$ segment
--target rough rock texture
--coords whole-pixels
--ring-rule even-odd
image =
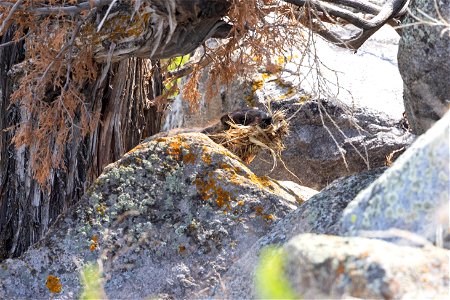
[[[404,101],[406,113],[413,131],[417,134],[421,134],[431,127],[433,123],[443,116],[448,109],[450,102],[450,86],[449,82],[450,74],[450,36],[448,32],[441,34],[445,27],[438,25],[421,24],[402,28],[402,36],[399,44],[398,59],[399,68],[404,84]],[[450,0],[412,0],[409,7],[413,16],[431,23],[438,22],[442,24],[450,19]],[[418,21],[409,15],[403,23],[407,25]],[[436,9],[438,7],[442,20],[440,18]],[[420,14],[419,9],[426,15]],[[430,16],[434,21],[425,17]]]
[[[401,124],[391,119],[384,114],[361,108],[352,109],[343,104],[329,101],[321,101],[320,107],[316,101],[307,101],[302,104],[295,98],[283,101],[272,103],[273,110],[285,110],[290,126],[290,134],[285,140],[286,150],[282,152],[281,158],[285,163],[279,162],[273,172],[269,173],[272,167],[272,161],[268,154],[257,157],[250,167],[255,173],[262,175],[268,174],[275,179],[288,179],[316,189],[321,189],[337,178],[360,172],[369,168],[377,168],[385,165],[386,157],[393,152],[409,145],[415,137],[403,128]],[[287,168],[298,177],[298,179],[291,175]],[[343,159],[344,154],[348,167],[348,169]]]
[[[304,234],[294,238],[283,247],[285,254],[285,274],[292,288],[297,294],[306,299],[319,298],[345,298],[354,297],[366,299],[449,299],[449,252],[443,249],[434,247],[416,248],[396,245],[382,241],[362,238],[345,238],[333,236]]]
[[[223,114],[242,108],[247,107],[248,103],[245,99],[248,95],[250,90],[248,85],[241,79],[237,79],[228,86],[223,85],[217,87],[217,92],[208,97],[205,91],[205,86],[208,79],[208,73],[209,69],[202,72],[200,80],[199,87],[202,96],[198,104],[190,104],[187,100],[183,99],[183,95],[179,94],[171,104],[163,124],[163,130],[166,131],[176,128],[187,127],[205,127],[211,125],[212,122],[218,121]]]
[[[304,200],[289,193],[291,189],[269,179],[257,177],[225,149],[201,134],[185,134],[155,140],[141,144],[115,163],[108,166],[85,197],[77,205],[61,216],[45,238],[19,258],[6,260],[0,266],[0,298],[50,298],[50,293],[45,285],[48,275],[57,276],[62,282],[62,292],[53,298],[78,298],[80,291],[79,272],[82,265],[102,257],[104,273],[107,279],[105,289],[108,297],[135,299],[150,297],[196,298],[207,296],[218,282],[222,273],[255,242],[272,228],[275,222],[297,207],[298,203]]]
[[[437,229],[442,228],[444,235],[448,234],[448,207],[446,219],[442,220],[437,216],[448,202],[450,181],[449,168],[450,163],[449,156],[449,135],[450,113],[447,113],[438,123],[423,135],[419,137],[409,149],[378,179],[369,187],[357,196],[347,208],[343,214],[341,234],[346,235],[358,235],[360,230],[385,230],[391,228],[396,228],[413,232],[427,238],[430,242],[435,242]]]
[[[360,174],[354,175],[334,181],[333,183],[316,195],[312,197],[297,209],[288,215],[275,225],[273,229],[252,246],[242,258],[238,260],[222,278],[225,289],[220,287],[216,288],[214,298],[221,298],[225,297],[234,299],[253,298],[257,297],[254,287],[253,277],[255,266],[258,264],[259,254],[263,247],[269,245],[282,245],[295,236],[302,233],[311,233],[334,234],[338,233],[339,228],[337,225],[346,206],[361,191],[381,175],[385,168],[375,170],[367,171]]]

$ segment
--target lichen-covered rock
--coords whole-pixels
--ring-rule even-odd
[[[383,241],[356,237],[350,238],[323,235],[303,234],[292,239],[282,248],[285,254],[284,259],[284,272],[291,287],[296,294],[305,299],[320,298],[330,299],[335,298],[345,299],[351,297],[366,299],[449,299],[449,252],[441,248],[431,247],[417,248],[404,246],[400,246]]]
[[[410,13],[404,21],[405,26],[402,30],[398,53],[398,65],[404,84],[404,101],[406,113],[414,133],[421,134],[431,127],[437,120],[443,116],[448,109],[450,98],[450,36],[444,24],[450,20],[450,0],[412,0],[409,6]]]
[[[448,205],[447,209],[446,220],[441,220],[438,215],[448,202],[450,181],[449,168],[449,135],[450,113],[448,113],[428,131],[417,139],[411,147],[378,179],[356,197],[345,210],[341,223],[341,235],[359,235],[361,231],[375,231],[395,228],[410,231],[426,238],[432,242],[436,242],[436,230],[442,230],[441,236],[448,234]]]
[[[285,178],[315,189],[321,189],[338,178],[361,172],[370,168],[375,168],[384,166],[386,162],[386,156],[409,145],[415,137],[402,127],[402,124],[381,113],[360,108],[351,108],[343,104],[330,101],[320,101],[320,105],[315,101],[307,101],[301,104],[296,97],[288,100],[272,103],[273,110],[284,110],[290,125],[290,134],[285,140],[286,149],[280,154],[284,164],[280,161],[276,167],[269,175],[276,179]],[[272,167],[272,159],[263,154],[256,158],[250,167],[257,174],[268,174]],[[298,178],[293,177],[290,172],[294,173]],[[345,163],[342,157],[345,156]]]
[[[273,229],[255,243],[244,256],[237,261],[222,277],[222,284],[226,290],[222,290],[221,286],[217,287],[214,296],[216,298],[222,298],[227,297],[232,299],[255,298],[257,295],[255,290],[254,279],[255,266],[257,266],[261,249],[268,245],[282,245],[298,234],[305,233],[313,233],[334,234],[338,233],[339,228],[338,223],[346,206],[352,201],[357,194],[380,176],[385,169],[380,169],[368,171],[337,180],[332,183],[326,188],[311,198],[276,224]]]
[[[194,298],[207,296],[220,279],[220,275],[257,240],[269,231],[278,220],[297,207],[298,203],[305,200],[291,194],[282,185],[267,178],[257,177],[232,154],[202,134],[186,134],[156,139],[139,145],[114,164],[109,165],[81,201],[58,219],[47,236],[18,259],[9,259],[0,264],[0,298],[47,298],[51,296],[46,282],[50,275],[56,277],[62,285],[62,292],[55,294],[53,298],[67,299],[79,297],[81,290],[79,276],[81,267],[101,258],[105,280],[105,292],[111,298],[122,298],[135,299],[151,297]]]

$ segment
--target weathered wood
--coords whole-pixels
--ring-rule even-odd
[[[90,136],[84,137],[75,126],[72,140],[68,141],[65,147],[63,169],[52,170],[49,190],[43,190],[33,178],[31,168],[29,151],[24,147],[16,148],[10,143],[15,130],[5,131],[5,129],[15,125],[29,116],[18,107],[10,104],[10,97],[17,83],[7,74],[12,66],[25,58],[23,44],[13,44],[0,48],[0,201],[0,260],[20,255],[32,244],[38,241],[47,231],[59,214],[78,201],[90,184],[100,173],[106,165],[116,160],[146,137],[159,131],[162,113],[149,104],[150,100],[162,93],[161,75],[155,71],[148,81],[151,69],[158,66],[157,62],[146,59],[130,58],[113,64],[104,81],[99,85],[95,83],[86,86],[84,92],[88,101],[87,106],[91,114],[100,113],[100,121]],[[11,41],[15,28],[11,28],[1,39],[1,43]]]

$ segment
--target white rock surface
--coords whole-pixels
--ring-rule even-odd
[[[397,54],[399,37],[392,27],[384,26],[376,33],[356,52],[334,46],[320,38],[317,38],[316,47],[318,57],[323,64],[321,71],[322,75],[333,84],[337,84],[342,88],[338,89],[329,84],[332,93],[336,95],[338,99],[350,105],[354,104],[360,107],[365,107],[385,113],[396,119],[400,119],[404,110],[403,101],[403,83],[397,65]],[[316,78],[310,74],[301,86],[310,93],[312,84],[316,84]],[[301,74],[307,73],[308,66],[300,70]]]

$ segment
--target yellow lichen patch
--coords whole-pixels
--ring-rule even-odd
[[[306,94],[301,96],[300,96],[298,100],[298,103],[301,104],[302,104],[307,101],[311,99],[311,95]]]
[[[245,172],[237,167],[232,167],[227,165],[223,165],[222,168],[226,170],[230,173],[229,179],[233,184],[238,185],[244,184],[246,180],[248,180],[259,187],[259,188],[264,189],[268,188],[273,193],[278,187],[271,180],[271,179],[266,176],[259,177],[253,173],[249,173]]]
[[[59,278],[55,276],[51,275],[50,274],[47,278],[46,282],[46,286],[52,294],[53,293],[60,293],[62,290],[62,285]]]
[[[179,245],[178,250],[179,253],[182,254],[186,251],[186,247],[183,245]]]
[[[101,204],[97,206],[96,209],[97,213],[99,213],[102,217],[105,214],[106,210],[107,207],[103,204]]]
[[[292,96],[296,93],[295,89],[291,87],[289,87],[287,92],[282,95],[278,97],[278,100],[283,100]]]
[[[196,158],[195,154],[191,153],[189,153],[183,156],[183,162],[185,163],[189,163],[193,164],[194,163]]]
[[[262,77],[263,80],[268,80],[266,79],[270,78],[271,74],[266,73],[262,73],[261,77]]]
[[[256,55],[252,57],[252,60],[256,62],[261,62],[262,61],[262,57],[258,55]]]
[[[283,65],[285,62],[285,58],[283,56],[279,56],[276,61],[277,64],[279,65]]]
[[[272,221],[276,218],[271,214],[267,214],[262,217],[267,221]]]
[[[143,35],[148,27],[149,20],[151,15],[150,13],[138,13],[132,18],[128,15],[117,15],[107,20],[100,31],[95,33],[92,38],[93,42],[96,44],[100,43],[105,40],[108,40],[116,42],[120,42],[126,38],[132,36],[137,37]],[[93,29],[89,28],[89,33],[93,32]]]
[[[260,177],[251,172],[248,176],[249,180],[256,184],[261,188],[268,188],[273,191],[276,187],[270,179],[266,176],[264,176]]]
[[[262,88],[264,83],[264,80],[255,80],[254,82],[253,80],[252,89],[252,94],[253,94],[258,90]]]
[[[207,164],[209,164],[207,165],[211,164],[212,160],[211,155],[210,155],[206,153],[205,152],[202,156],[202,161]]]
[[[238,206],[243,206],[245,204],[244,201],[241,200],[237,202]]]

